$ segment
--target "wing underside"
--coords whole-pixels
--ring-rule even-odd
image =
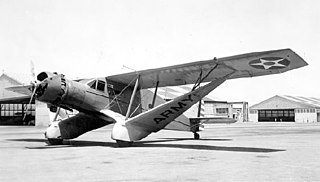
[[[32,87],[34,86],[30,85],[17,85],[19,86],[15,86],[4,88],[7,90],[21,94],[31,96],[32,94]]]

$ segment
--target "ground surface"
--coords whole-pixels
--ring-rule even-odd
[[[320,181],[320,124],[304,124],[284,123],[262,124],[250,124],[210,125],[201,133],[201,140],[192,140],[192,133],[168,131],[162,131],[151,135],[144,140],[128,148],[118,148],[110,138],[112,125],[86,134],[74,140],[66,141],[65,145],[55,146],[47,146],[43,137],[44,128],[4,126],[0,127],[0,181],[105,181]]]

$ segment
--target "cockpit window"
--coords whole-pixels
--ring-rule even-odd
[[[97,89],[97,90],[102,91],[106,90],[105,89],[105,82],[100,80],[98,80]]]
[[[86,84],[91,88],[94,89],[101,91],[105,92],[104,91],[105,89],[105,85],[106,83],[104,81],[100,80],[94,80]]]
[[[90,88],[95,89],[96,89],[96,80],[94,80],[92,81],[87,84]]]

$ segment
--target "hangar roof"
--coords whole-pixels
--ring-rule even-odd
[[[7,75],[8,74],[3,73],[0,77],[0,80],[5,80],[9,81],[12,85],[21,85],[22,83],[12,77]]]
[[[13,84],[16,85],[26,85],[31,84],[29,83],[35,79],[33,78],[32,78],[31,74],[19,73],[4,73],[0,76],[3,76],[10,79],[14,80],[18,82],[18,84]]]
[[[250,107],[250,109],[286,109],[305,108],[320,108],[320,100],[319,98],[309,97],[293,96],[283,95],[279,96],[277,95],[261,102]]]

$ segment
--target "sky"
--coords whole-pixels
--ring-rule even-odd
[[[30,73],[32,60],[36,72],[47,71],[62,73],[71,78],[78,78],[99,77],[137,70],[161,67],[240,54],[252,52],[290,48],[301,56],[309,65],[299,69],[276,75],[229,80],[209,94],[224,101],[248,101],[250,106],[276,95],[284,95],[313,97],[320,98],[320,88],[319,84],[320,72],[320,57],[318,53],[320,49],[320,1],[314,0],[170,0],[33,0],[0,0],[0,71],[7,73]]]

